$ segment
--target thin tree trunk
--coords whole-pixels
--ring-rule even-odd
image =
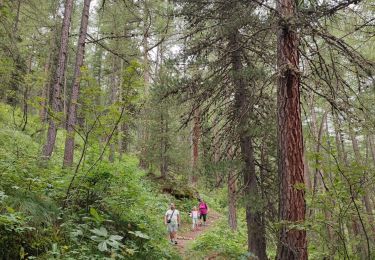
[[[347,161],[345,156],[344,155],[343,145],[342,144],[343,142],[341,134],[340,125],[337,113],[336,114],[333,110],[332,115],[334,128],[335,134],[335,139],[337,154],[339,162],[346,166],[347,166]]]
[[[110,104],[115,104],[117,100],[117,98],[119,87],[118,88],[119,81],[118,77],[119,65],[117,57],[113,56],[112,67],[112,73],[110,81],[111,88],[110,91]],[[112,137],[111,143],[110,141],[109,146],[109,156],[108,158],[110,162],[114,162],[115,158],[115,142]],[[116,128],[117,132],[118,128]]]
[[[329,207],[324,207],[324,212],[325,218],[327,222],[326,226],[327,228],[327,232],[328,238],[330,242],[331,247],[329,248],[330,250],[330,259],[332,259],[333,260],[336,252],[337,246],[337,239],[338,237],[329,223],[332,221],[332,213],[330,205]],[[328,120],[328,111],[326,111],[323,116],[321,128],[322,129],[324,121],[325,121],[325,129],[326,133],[327,145],[329,153],[328,160],[328,169],[331,169],[331,161],[332,149],[330,141],[330,136]],[[326,192],[327,191],[327,187],[325,183],[327,178],[329,178],[330,182],[330,183],[333,187],[333,179],[332,174],[331,172],[327,170],[326,178],[321,180],[323,180],[324,187]],[[331,204],[334,209],[335,206],[335,199],[332,199],[332,204]],[[324,176],[324,174],[323,170],[321,170],[322,176]],[[320,142],[320,137],[319,140]]]
[[[25,131],[28,121],[28,114],[29,110],[28,103],[30,87],[29,87],[26,83],[24,87],[25,87],[23,95],[23,121],[21,129],[21,131]],[[29,60],[29,61],[26,74],[27,73],[28,75],[32,69],[33,54],[34,50],[34,46],[32,46],[31,54]]]
[[[251,135],[249,133],[249,124],[248,126],[250,116],[248,110],[248,105],[251,101],[249,95],[250,95],[246,89],[247,85],[245,78],[243,76],[243,69],[241,53],[240,39],[238,30],[234,30],[232,34],[229,37],[229,44],[231,55],[232,72],[233,72],[232,78],[235,89],[235,103],[236,115],[239,121],[238,124],[237,129],[239,137],[241,153],[244,164],[243,175],[244,173],[244,188],[246,204],[246,216],[248,235],[248,250],[257,256],[260,260],[267,259],[264,221],[262,218],[262,209],[254,205],[253,205],[259,196],[256,177],[254,151],[253,143]]]
[[[161,104],[160,118],[160,135],[161,133],[160,142],[160,173],[162,178],[164,178],[166,177],[166,173],[164,167],[164,158],[165,157],[164,150],[165,152],[164,144],[165,146],[164,140],[165,136],[164,135],[164,122],[163,109]]]
[[[143,12],[143,39],[142,43],[143,51],[143,64],[144,68],[143,72],[144,86],[144,92],[146,97],[150,96],[149,95],[149,89],[151,82],[150,64],[148,55],[149,55],[148,45],[149,37],[149,31],[150,27],[149,22],[149,10],[147,5],[147,1],[144,1]],[[141,140],[140,155],[140,167],[144,169],[149,168],[149,164],[146,158],[147,154],[146,146],[149,138],[149,134],[146,124],[147,120],[141,125],[139,130],[140,134],[139,135]],[[145,120],[148,116],[148,112],[149,108],[147,104],[146,105],[142,112]],[[157,53],[157,59],[160,57]]]
[[[236,177],[234,174],[233,170],[230,170],[228,176],[228,215],[229,213],[228,220],[230,228],[234,231],[237,230],[237,197],[236,192],[237,194],[236,183]]]
[[[49,94],[50,82],[49,77],[48,77],[51,65],[52,59],[52,54],[51,52],[48,56],[47,60],[44,67],[44,75],[46,76],[46,80],[43,86],[43,87],[41,95],[40,107],[39,116],[42,123],[45,123],[47,118],[47,110],[48,98]]]
[[[198,180],[198,173],[197,173],[199,157],[199,153],[200,133],[201,135],[200,126],[200,112],[199,108],[195,108],[194,113],[193,121],[192,134],[192,150],[191,167],[192,171],[191,172],[192,176],[191,177],[191,181],[194,186],[197,184]]]
[[[17,3],[17,7],[16,7],[17,9],[16,14],[15,21],[13,29],[13,33],[16,34],[18,31],[19,18],[20,14],[21,4],[21,0],[18,0]]]
[[[75,142],[74,133],[75,135],[74,128],[76,126],[77,114],[77,106],[79,95],[80,90],[81,72],[81,68],[83,64],[84,59],[85,47],[85,42],[87,33],[89,14],[90,4],[91,0],[84,0],[82,15],[81,20],[80,31],[77,48],[76,57],[75,67],[73,79],[73,84],[70,103],[68,116],[67,121],[67,133],[65,143],[64,158],[63,167],[69,167],[72,165],[74,156],[74,144]]]
[[[63,92],[62,99],[62,103],[63,109],[62,107],[63,115],[61,122],[61,124],[66,130],[67,125],[66,118],[67,120],[68,110],[67,112],[68,106],[67,102],[68,98],[67,91],[68,91],[67,84],[67,75],[65,72],[64,77],[63,83],[63,87],[62,94]],[[68,56],[66,60],[66,64],[69,64],[69,61],[70,57]]]
[[[168,154],[167,156],[168,148],[168,116],[167,118],[168,111],[163,111],[163,106],[162,106],[160,122],[161,141],[160,139],[161,156],[160,167],[161,177],[165,179],[167,178],[168,170]]]
[[[351,220],[351,222],[349,223],[347,223],[348,230],[352,229],[350,230],[353,232],[349,232],[349,239],[352,240],[357,240],[360,233],[360,226],[359,222],[358,217],[354,216]],[[346,167],[349,167],[349,163],[345,146],[344,141],[344,136],[342,131],[341,126],[340,120],[338,120],[338,131],[340,146],[340,148],[342,152],[342,161]],[[358,248],[356,249],[360,251],[361,250],[359,246]],[[355,251],[356,250],[353,246],[353,251]]]
[[[120,157],[121,159],[123,154],[128,152],[129,150],[129,144],[128,140],[129,132],[129,127],[128,123],[125,122],[120,125],[119,133],[120,131],[119,142],[119,147]]]
[[[375,146],[374,139],[372,135],[369,135],[368,140],[370,141],[368,142],[371,154],[372,160],[374,166],[375,168]]]
[[[237,229],[237,187],[236,180],[237,180],[233,166],[230,167],[228,174],[227,186],[228,192],[228,223],[232,231],[238,230]],[[232,161],[234,156],[234,147],[231,147],[229,154],[229,160]]]
[[[368,141],[367,143],[369,151],[371,155],[372,161],[373,166],[375,166],[375,149],[373,137],[374,136],[370,135],[368,137]],[[371,194],[370,201],[370,203],[372,199],[372,203],[374,209],[375,206],[375,198],[373,192]],[[374,191],[374,185],[371,185],[370,188],[370,190]]]
[[[73,4],[73,0],[66,0],[65,4],[65,8],[61,34],[60,41],[60,46],[58,58],[58,63],[55,78],[55,82],[53,87],[52,100],[52,110],[55,114],[61,111],[61,92],[63,85],[63,81],[65,73],[65,68],[68,51],[68,47],[69,31]],[[44,146],[43,150],[43,154],[44,158],[49,159],[54,149],[56,139],[57,131],[57,125],[56,118],[50,118],[46,144]]]
[[[216,166],[215,169],[215,186],[218,187],[219,187],[223,177],[221,175],[221,170],[220,172],[217,166],[220,160],[220,145],[219,134],[217,128],[217,122],[215,122],[213,145],[214,151],[214,162]]]
[[[306,151],[304,150],[303,158],[304,168],[304,172],[306,187],[308,191],[310,191],[312,190],[311,177],[310,169],[308,160],[306,155]]]
[[[318,129],[317,118],[316,113],[314,107],[314,100],[312,100],[311,109],[310,107],[311,115],[311,121],[314,138],[315,144],[315,171],[313,185],[313,198],[318,191],[319,183],[320,182],[324,181],[322,179],[323,174],[321,168],[320,152],[321,148],[321,142],[323,131],[325,119],[327,115],[326,111],[323,115],[323,117],[320,125]]]
[[[295,28],[285,21],[294,21],[297,13],[297,9],[296,2],[292,0],[277,0],[277,9],[281,17],[279,24],[277,48],[277,63],[279,72],[277,105],[278,109],[278,166],[280,186],[280,196],[279,215],[280,221],[284,223],[281,228],[276,259],[280,260],[307,259],[307,245],[306,230],[295,228],[289,225],[304,224],[306,211],[303,156],[303,142],[300,101],[300,84],[299,53],[298,48],[299,42],[298,35]]]
[[[375,225],[374,221],[372,204],[371,204],[369,195],[371,191],[366,188],[362,199],[366,210],[368,221],[371,227],[373,233],[374,231],[375,233],[375,228],[374,230]],[[349,132],[352,143],[352,145],[356,160],[357,164],[361,167],[365,166],[365,162],[360,152],[358,141],[352,128],[350,126]],[[363,173],[363,177],[365,185],[366,185],[368,181],[366,180],[368,174],[365,170]]]
[[[337,153],[338,161],[340,165],[343,165],[343,168],[348,167],[348,163],[345,149],[343,135],[341,129],[341,125],[338,116],[338,115],[333,109],[332,113],[333,123],[335,134],[335,141]],[[341,225],[340,226],[340,227],[341,240],[346,250],[346,244],[348,244],[348,238],[349,236],[349,241],[353,239],[354,241],[356,234],[357,236],[357,231],[358,224],[352,222],[352,228],[353,226],[352,231],[354,232],[350,232],[351,229],[350,224],[345,221],[341,221],[341,219],[339,219]],[[348,237],[346,234],[345,230],[346,228],[349,232]]]
[[[119,159],[121,160],[124,152],[124,146],[123,148],[124,143],[124,141],[123,143],[125,133],[124,131],[124,127],[125,123],[123,122],[118,125],[118,134],[117,138],[119,155]],[[119,81],[119,88],[118,99],[119,103],[122,103],[124,99],[124,95],[122,87],[123,82],[122,81],[121,77],[120,77]],[[124,68],[124,63],[122,59],[120,62],[120,76],[122,72],[123,72]],[[124,35],[126,32],[125,30]]]

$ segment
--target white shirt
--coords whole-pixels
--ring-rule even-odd
[[[198,211],[192,211],[191,214],[192,218],[198,218]]]
[[[171,219],[171,223],[176,224],[178,223],[177,216],[179,215],[179,211],[175,209],[174,212],[174,213],[172,212],[174,211],[170,209],[166,212],[165,216],[167,217],[167,222],[170,218]],[[171,214],[173,213],[173,215]]]

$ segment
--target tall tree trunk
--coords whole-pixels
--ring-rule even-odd
[[[344,154],[343,146],[343,142],[341,133],[340,124],[337,113],[334,111],[332,111],[333,124],[335,133],[335,141],[337,153],[338,161],[344,165],[347,166],[347,162],[346,158]]]
[[[55,78],[55,82],[52,91],[52,112],[57,113],[61,111],[61,92],[63,85],[63,81],[65,73],[65,68],[67,56],[68,46],[69,31],[71,19],[72,10],[73,6],[73,0],[66,0],[65,5],[64,15],[61,34],[60,41],[60,46],[58,58],[58,63]],[[57,131],[57,123],[55,118],[50,118],[46,144],[44,146],[43,150],[43,154],[44,158],[49,159],[54,149],[56,139]]]
[[[342,134],[340,121],[338,115],[334,109],[333,107],[332,109],[332,113],[333,123],[335,134],[335,142],[337,153],[338,161],[340,165],[343,165],[343,168],[347,167],[348,165],[347,157],[344,144],[343,134]],[[356,234],[357,227],[352,230],[353,232],[348,232],[349,236],[346,235],[345,229],[349,231],[351,229],[349,224],[347,222],[343,221],[340,220],[340,235],[342,243],[342,244],[346,250],[346,248],[348,243],[348,236],[350,241],[352,239],[354,240],[357,233]],[[357,223],[356,222],[353,226],[358,227]],[[354,236],[353,235],[354,232]]]
[[[47,110],[48,106],[51,106],[52,102],[51,96],[51,87],[54,81],[54,76],[56,72],[56,69],[58,61],[58,47],[59,41],[58,37],[59,33],[58,25],[60,20],[57,15],[59,8],[58,1],[54,1],[51,5],[51,11],[53,19],[56,23],[50,33],[49,46],[49,51],[47,59],[44,67],[44,71],[45,81],[43,85],[41,96],[40,109],[39,113],[40,119],[43,124],[43,132],[42,136],[44,135],[45,125],[47,121],[48,117]]]
[[[238,230],[237,229],[237,187],[236,180],[237,180],[233,166],[231,166],[228,172],[227,186],[228,192],[228,223],[232,231]],[[229,153],[229,160],[232,161],[234,157],[234,147],[231,147]]]
[[[216,166],[215,169],[215,186],[218,187],[219,187],[223,177],[222,178],[222,173],[219,169],[219,167],[217,167],[220,160],[220,152],[221,154],[220,147],[220,143],[218,129],[219,128],[217,124],[218,124],[218,119],[215,119],[215,121],[214,126],[215,124],[214,131],[213,143],[214,155],[214,162]]]
[[[116,100],[117,100],[118,88],[118,69],[119,71],[118,64],[118,59],[115,57],[113,57],[113,65],[112,63],[113,69],[110,82],[111,82],[110,97],[110,104],[115,104]],[[110,142],[109,147],[109,156],[108,158],[110,162],[114,162],[115,158],[115,144],[113,138]],[[108,135],[107,138],[110,138]]]
[[[49,93],[50,86],[49,73],[52,61],[52,53],[49,54],[44,67],[44,74],[46,78],[45,82],[44,83],[41,95],[40,107],[39,114],[40,119],[42,123],[45,123],[47,118],[47,108]]]
[[[191,177],[191,181],[193,185],[196,185],[198,181],[198,173],[197,173],[199,157],[199,147],[201,130],[200,121],[200,112],[199,108],[195,108],[194,111],[193,123],[192,132],[192,149],[191,154],[192,152],[191,165],[191,172],[192,176]]]
[[[369,135],[368,138],[368,143],[371,154],[373,166],[375,166],[375,144],[374,139],[372,135]]]
[[[277,259],[282,260],[307,259],[307,247],[306,230],[295,228],[289,225],[303,224],[305,220],[306,208],[304,185],[303,142],[300,103],[300,81],[299,58],[298,46],[299,42],[298,35],[294,26],[296,25],[291,25],[295,19],[297,12],[296,2],[292,0],[277,0],[277,9],[281,17],[279,23],[277,49],[277,63],[279,72],[277,104],[278,110],[278,166],[280,186],[280,196],[279,215],[280,221],[284,223],[281,228],[277,253]]]
[[[23,97],[23,113],[21,127],[21,131],[25,131],[28,121],[28,116],[29,108],[28,104],[29,100],[29,95],[30,87],[27,85],[29,84],[24,84]],[[28,74],[31,72],[32,68],[33,54],[34,50],[34,46],[32,46],[31,54],[29,58],[27,67],[26,74]]]
[[[310,191],[312,190],[311,177],[310,169],[308,159],[306,155],[306,151],[304,150],[303,160],[304,166],[304,172],[306,187],[308,191]]]
[[[374,212],[373,214],[374,208],[371,199],[372,196],[373,198],[373,189],[371,189],[372,185],[372,184],[368,184],[366,189],[366,191],[363,198],[368,217],[368,220],[371,227],[372,237],[374,238],[371,240],[375,241],[375,227]],[[368,165],[369,163],[369,151],[371,142],[369,136],[367,136],[366,149],[366,160],[365,164]],[[368,172],[366,172],[365,175],[365,182],[369,183],[369,177],[370,177]]]
[[[167,109],[162,105],[161,106],[160,129],[161,136],[160,143],[161,160],[160,161],[160,169],[161,177],[165,179],[166,177],[167,179],[168,169],[168,157],[167,153],[168,149],[168,111],[163,109]]]
[[[125,150],[124,144],[125,145],[127,144],[124,142],[126,134],[125,130],[126,130],[125,126],[126,124],[125,122],[121,122],[118,126],[118,134],[117,138],[119,155],[119,158],[121,161],[122,157],[123,154]],[[124,102],[124,95],[122,85],[123,85],[122,76],[120,76],[119,79],[119,86],[118,100],[120,104]],[[124,69],[124,62],[122,59],[120,62],[120,75],[121,75]],[[119,108],[119,111],[121,111],[121,108]],[[124,35],[126,32],[125,30]]]
[[[259,195],[257,184],[255,166],[254,150],[252,138],[249,132],[249,121],[250,115],[248,110],[252,110],[250,96],[247,90],[247,84],[244,76],[243,75],[243,69],[241,53],[240,38],[238,30],[234,30],[232,34],[229,37],[229,45],[231,54],[232,74],[232,78],[235,89],[235,109],[238,120],[238,124],[237,129],[240,141],[241,156],[244,163],[244,167],[243,171],[244,177],[244,188],[246,204],[246,216],[248,235],[248,250],[257,256],[260,260],[267,259],[264,221],[262,218],[261,208],[253,203],[258,201]]]
[[[329,224],[332,220],[332,214],[330,209],[335,207],[335,203],[337,202],[333,198],[330,202],[332,203],[323,209],[325,217],[327,224],[326,223],[327,231],[327,235],[330,242],[329,253],[330,255],[330,259],[333,260],[337,249],[337,240],[338,236],[337,235],[334,231],[331,225]],[[328,118],[328,112],[330,111],[326,111],[323,115],[321,129],[324,122],[325,120],[325,127],[327,143],[325,144],[327,145],[329,154],[328,155],[328,169],[325,176],[326,176],[325,179],[322,179],[324,185],[325,191],[329,191],[327,189],[326,183],[327,177],[330,181],[330,184],[333,185],[333,179],[332,172],[328,170],[331,169],[331,163],[332,147],[330,141],[330,136]],[[323,177],[324,173],[322,168],[321,171]],[[320,137],[319,140],[320,142]]]
[[[68,114],[68,100],[67,90],[68,92],[67,83],[67,75],[65,72],[63,81],[62,98],[62,111],[63,116],[61,121],[61,125],[66,129],[67,125],[66,118]],[[66,64],[70,64],[69,63],[70,56],[68,56],[66,60]]]
[[[164,145],[164,119],[162,106],[161,104],[160,119],[160,135],[161,133],[160,140],[160,173],[162,178],[165,178],[166,174],[164,170],[164,150],[165,152]]]
[[[314,106],[314,101],[313,99],[310,106],[311,116],[311,120],[312,128],[315,144],[315,171],[313,185],[313,198],[318,191],[319,182],[322,182],[323,174],[321,167],[320,153],[321,147],[321,142],[324,126],[325,119],[327,115],[327,112],[324,113],[320,124],[318,128],[317,117]]]
[[[237,230],[237,200],[236,177],[233,171],[234,170],[230,170],[228,174],[228,220],[230,228],[234,231]]]
[[[150,24],[148,4],[148,1],[144,1],[143,12],[143,39],[142,43],[143,51],[143,63],[144,71],[143,69],[144,89],[146,99],[149,95],[149,89],[151,82],[151,78],[149,56],[149,48],[148,43],[149,45]],[[149,164],[146,158],[147,156],[147,152],[146,148],[149,137],[149,133],[147,129],[147,124],[146,126],[148,120],[145,120],[149,115],[149,105],[146,100],[145,106],[142,112],[144,121],[140,126],[139,132],[139,136],[141,140],[140,155],[140,166],[144,169],[148,168]],[[160,56],[157,54],[157,59]],[[162,46],[159,47],[162,48]]]
[[[13,33],[16,34],[17,34],[18,30],[19,20],[21,5],[21,0],[18,0],[17,3],[16,11],[16,15],[13,29]]]
[[[83,64],[85,49],[85,42],[87,33],[89,14],[90,4],[91,0],[84,0],[79,36],[76,55],[75,67],[73,80],[73,84],[70,103],[68,116],[67,121],[67,133],[65,143],[64,158],[63,167],[69,167],[72,165],[74,156],[74,145],[75,141],[74,134],[75,136],[74,128],[76,124],[77,105],[79,96],[80,89],[81,73],[81,68]]]

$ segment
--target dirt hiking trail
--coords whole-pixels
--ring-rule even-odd
[[[179,252],[183,259],[185,259],[186,253],[190,246],[193,241],[200,235],[205,233],[209,231],[222,216],[218,213],[212,210],[210,210],[210,211],[207,218],[206,224],[205,226],[201,226],[199,225],[197,229],[193,231],[191,229],[191,222],[189,223],[184,223],[182,226],[181,232],[177,234],[177,239],[178,243],[176,246]]]

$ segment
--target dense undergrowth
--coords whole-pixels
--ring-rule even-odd
[[[250,256],[247,252],[247,236],[244,209],[239,210],[238,231],[232,232],[227,224],[227,193],[225,189],[218,189],[214,192],[205,188],[195,189],[185,185],[186,180],[179,175],[171,176],[166,181],[154,175],[147,174],[138,167],[138,159],[131,155],[123,155],[122,159],[111,163],[104,158],[94,168],[92,166],[100,154],[94,145],[90,147],[83,161],[82,167],[75,173],[75,169],[61,169],[62,158],[63,132],[59,131],[57,146],[54,156],[47,162],[40,159],[43,129],[36,128],[40,123],[36,117],[29,118],[28,126],[25,131],[20,131],[16,124],[20,117],[18,110],[13,113],[9,106],[0,104],[0,259],[180,259],[177,250],[168,243],[166,229],[163,223],[163,216],[170,202],[174,202],[180,211],[186,232],[190,227],[190,219],[188,214],[197,203],[196,196],[202,196],[210,207],[218,212],[222,217],[216,225],[194,241],[186,256],[192,259],[202,259],[208,256],[213,256],[219,259],[246,259]],[[271,247],[270,255],[275,254]],[[82,143],[78,142],[78,146],[82,147]]]
[[[162,195],[138,167],[138,160],[133,156],[123,156],[122,160],[112,163],[104,160],[87,172],[90,165],[97,155],[94,150],[89,153],[83,167],[77,173],[68,196],[67,191],[75,171],[61,168],[61,155],[57,152],[47,164],[39,159],[41,147],[38,136],[40,130],[34,127],[33,118],[29,119],[28,128],[23,132],[16,129],[9,106],[2,105],[0,109],[0,225],[0,259],[165,259],[178,258],[177,252],[168,244],[162,219],[165,211],[173,198],[169,195]],[[188,199],[180,204],[190,207]],[[17,120],[17,112],[14,119]]]

